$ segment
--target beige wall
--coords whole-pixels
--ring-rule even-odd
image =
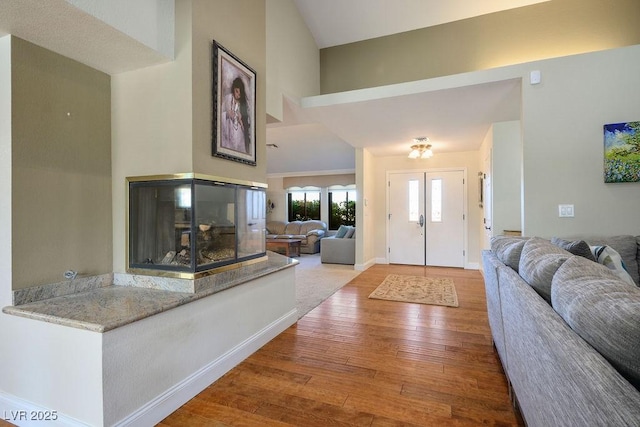
[[[314,39],[301,16],[293,0],[268,0],[266,4],[267,94],[267,113],[269,122],[283,121],[283,96],[287,96],[297,102],[301,97],[320,94],[320,65],[319,52]]]
[[[400,34],[320,50],[321,66],[321,93],[329,93],[417,80],[503,66],[537,60],[632,45],[640,43],[640,26],[637,21],[640,14],[640,2],[636,0],[555,0],[530,6],[514,9]]]
[[[11,203],[12,185],[11,154],[12,147],[11,134],[11,126],[5,124],[11,123],[11,36],[0,37],[0,194],[4,195],[0,199],[0,241],[12,242],[12,208]],[[0,305],[4,306],[12,304],[12,245],[0,245],[0,275],[3,279],[3,283],[0,287]]]
[[[113,178],[112,187],[113,209],[113,271],[124,272],[126,264],[125,254],[126,194],[125,177],[192,172],[192,80],[191,1],[180,1],[176,3],[176,36],[175,61],[169,63],[112,76],[112,150]]]
[[[385,218],[376,217],[376,208],[380,195],[377,185],[376,178],[379,172],[376,166],[376,159],[367,149],[356,149],[357,204],[356,205],[356,225],[358,229],[356,236],[356,258],[355,269],[363,270],[376,263],[376,240],[377,232],[386,223]]]
[[[287,193],[284,187],[282,177],[271,177],[267,179],[268,188],[266,194],[268,199],[275,205],[272,211],[267,213],[267,221],[286,221],[287,217],[287,211],[286,207],[287,201]]]
[[[125,240],[126,195],[125,180],[127,176],[182,173],[192,172],[255,182],[266,182],[265,55],[265,7],[263,2],[229,0],[212,2],[203,0],[185,0],[176,2],[176,60],[171,63],[115,75],[112,80],[113,148],[114,272],[124,272],[126,267]],[[257,76],[256,146],[258,166],[251,166],[211,156],[212,118],[212,79],[211,62],[212,40],[215,40],[255,70]]]
[[[521,210],[522,168],[522,141],[520,121],[494,123],[492,127],[493,142],[492,175],[493,196],[492,203],[492,235],[503,234],[505,230],[521,230],[522,226]]]
[[[252,0],[220,0],[213,2],[209,0],[193,0],[192,20],[193,24],[191,31],[192,36],[193,80],[192,92],[193,106],[193,172],[259,182],[266,182],[266,35],[265,2]],[[212,115],[211,66],[211,40],[215,40],[252,68],[257,73],[256,128],[256,148],[257,166],[251,166],[211,156]]]
[[[112,256],[111,229],[111,160],[110,79],[108,75],[17,38],[12,37],[12,119],[11,123],[12,141],[11,149],[12,163],[12,289],[20,289],[36,285],[63,281],[65,270],[77,270],[81,276],[111,273]]]
[[[284,188],[301,187],[299,188],[310,187],[329,187],[335,185],[347,186],[356,184],[355,178],[355,174],[351,173],[352,174],[329,174],[325,175],[297,176],[283,177],[282,184]]]
[[[582,234],[640,234],[638,215],[640,211],[640,183],[605,184],[603,174],[603,125],[640,119],[640,85],[637,80],[640,75],[640,45],[630,47],[533,63],[529,69],[540,69],[542,74],[542,83],[538,85],[523,84],[523,124],[524,222],[524,234],[546,237]],[[575,218],[558,218],[558,204],[575,204]]]

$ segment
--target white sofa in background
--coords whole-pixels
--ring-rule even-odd
[[[320,252],[320,241],[325,235],[327,228],[326,223],[318,220],[309,220],[307,221],[294,221],[290,222],[282,221],[270,221],[266,224],[267,230],[267,239],[297,239],[301,240],[300,253],[313,254]]]

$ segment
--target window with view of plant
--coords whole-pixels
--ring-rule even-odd
[[[355,226],[356,206],[356,190],[330,190],[328,194],[329,200],[329,229],[333,230],[338,229],[342,225]]]
[[[296,191],[288,193],[288,221],[320,220],[321,216],[320,207],[320,191]]]

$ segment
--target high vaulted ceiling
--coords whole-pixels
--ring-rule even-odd
[[[284,123],[267,125],[267,142],[278,146],[267,151],[269,174],[296,174],[304,171],[341,170],[355,167],[354,148],[365,148],[375,156],[394,156],[407,155],[413,138],[428,137],[434,147],[434,153],[469,151],[477,150],[492,123],[520,119],[520,81],[508,80],[437,90],[407,90],[410,85],[397,85],[399,89],[387,87],[379,91],[374,88],[353,93],[321,96],[302,100],[302,105],[286,100]],[[294,0],[303,18],[320,48],[324,48],[417,29],[542,2],[547,0],[482,0]]]
[[[428,27],[491,13],[543,2],[550,0],[321,0],[294,0],[302,16],[315,39],[319,48],[324,48]]]

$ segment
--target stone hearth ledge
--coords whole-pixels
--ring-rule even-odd
[[[154,284],[156,277],[122,274],[95,276],[89,279],[81,286],[70,286],[68,282],[39,286],[26,296],[20,291],[15,291],[13,301],[15,305],[3,307],[3,313],[102,333],[154,315],[272,273],[297,265],[298,261],[273,252],[267,252],[268,256],[267,260],[198,279],[193,287],[195,292],[186,290],[183,292],[164,289],[164,286],[175,290],[175,286],[167,285],[165,280],[160,280]],[[109,277],[113,283],[105,283],[105,276]],[[18,305],[16,301],[24,302]]]

